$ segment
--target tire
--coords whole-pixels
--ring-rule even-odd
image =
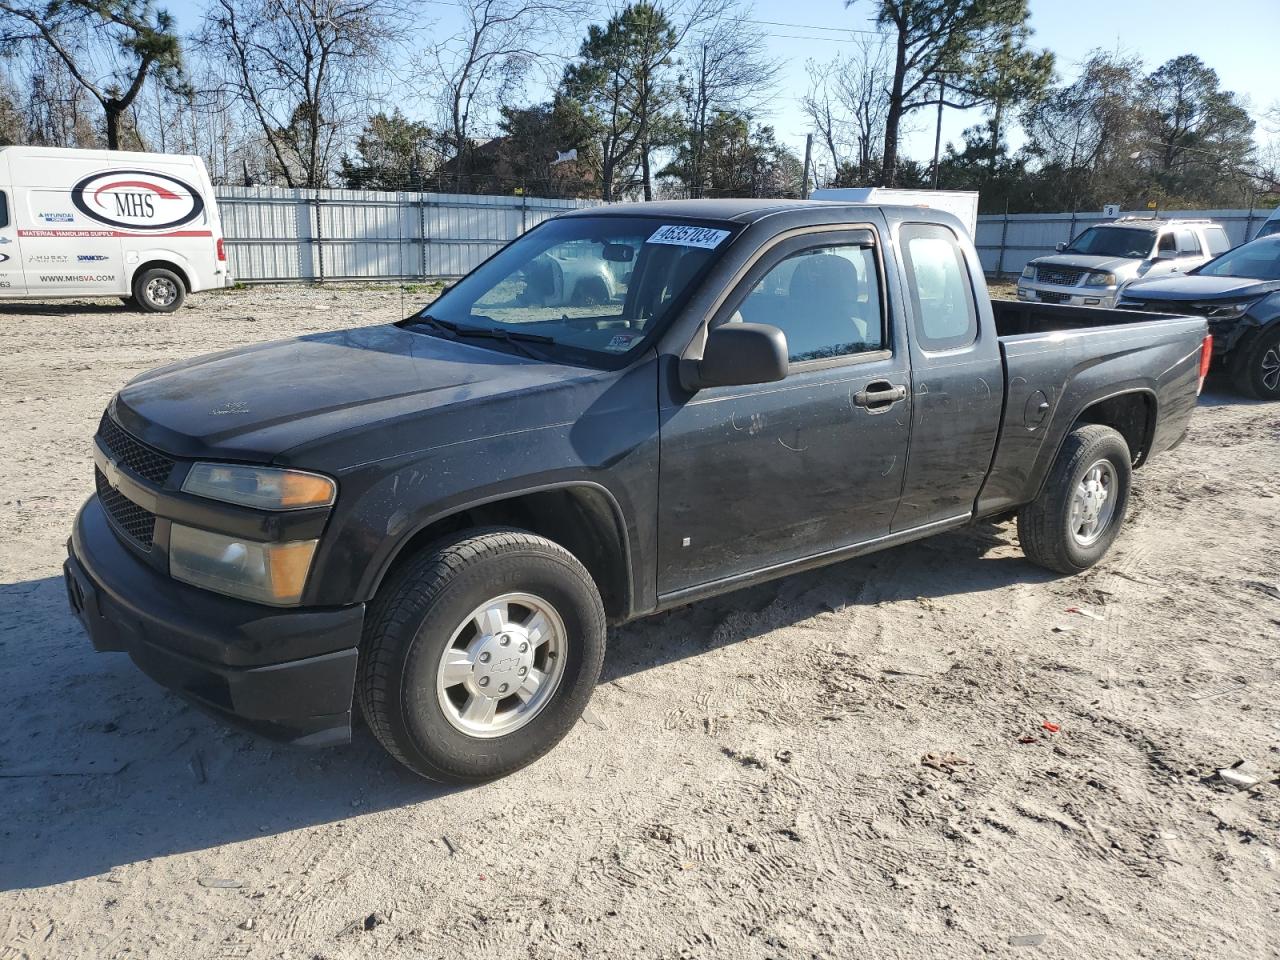
[[[1018,534],[1024,554],[1034,563],[1063,574],[1076,574],[1096,564],[1107,552],[1118,533],[1127,509],[1132,469],[1131,453],[1124,438],[1112,428],[1099,425],[1083,425],[1071,431],[1065,440],[1039,497],[1018,513]],[[1109,493],[1100,504],[1097,495],[1099,485]],[[1090,528],[1087,518],[1096,511],[1097,526]],[[1082,497],[1076,514],[1078,491],[1088,491],[1088,497]]]
[[[172,313],[181,307],[187,294],[186,286],[181,277],[173,271],[162,267],[151,267],[142,271],[135,277],[133,285],[133,298],[141,311],[151,313]]]
[[[514,528],[472,530],[425,549],[392,577],[371,604],[359,660],[355,694],[367,723],[383,747],[398,761],[424,778],[447,783],[476,783],[505,776],[545,755],[570,731],[590,700],[603,662],[606,639],[605,614],[599,593],[589,573],[571,553],[549,540]],[[445,673],[444,660],[449,651],[461,674]],[[506,603],[500,630],[487,611],[499,609]],[[539,614],[546,629],[525,630]],[[526,686],[536,673],[542,677],[533,693]],[[503,696],[486,697],[496,689],[512,691]],[[484,706],[496,702],[486,722]]]
[[[1253,338],[1234,365],[1233,376],[1234,383],[1241,392],[1250,397],[1263,400],[1280,400],[1280,325],[1276,325]]]
[[[590,277],[579,281],[575,286],[571,304],[575,306],[583,307],[605,305],[609,300],[609,293],[607,283],[600,277]]]

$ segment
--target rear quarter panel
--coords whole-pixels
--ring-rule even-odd
[[[1184,434],[1196,404],[1201,341],[1206,333],[1205,321],[1193,317],[1112,327],[1002,337],[1000,342],[1006,368],[1007,396],[995,458],[988,479],[979,495],[975,513],[979,516],[995,514],[1026,504],[1037,496],[1065,437],[1088,407],[1102,400],[1128,393],[1144,393],[1155,405],[1155,422],[1146,457],[1174,446]],[[1038,407],[1046,401],[1050,407],[1037,423]]]

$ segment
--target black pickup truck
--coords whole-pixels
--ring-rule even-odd
[[[607,626],[764,580],[903,543],[987,518],[1017,517],[1022,547],[1032,561],[1068,574],[1097,563],[1116,536],[1127,508],[1131,471],[1184,437],[1210,355],[1205,319],[989,300],[975,249],[955,217],[929,209],[814,202],[721,200],[648,203],[582,210],[543,223],[504,248],[420,312],[396,324],[335,331],[222,353],[144,373],[120,391],[103,415],[95,443],[96,491],[76,518],[65,571],[70,602],[99,651],[127,651],[145,673],[203,706],[274,737],[316,745],[349,740],[354,700],[385,749],[416,773],[463,783],[504,775],[546,753],[575,723],[591,695],[604,655]]]

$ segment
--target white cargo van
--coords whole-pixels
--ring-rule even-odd
[[[213,190],[202,160],[198,157],[131,152],[11,146],[0,148],[0,299],[117,296],[147,312],[174,312],[188,293],[232,284]]]

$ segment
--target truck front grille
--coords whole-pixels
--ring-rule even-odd
[[[1038,282],[1067,286],[1076,286],[1088,271],[1078,268],[1059,266],[1037,266],[1037,278]]]
[[[144,479],[160,486],[166,481],[174,465],[174,460],[137,440],[121,428],[108,414],[104,412],[97,435],[113,459]]]
[[[95,468],[95,479],[97,494],[113,526],[130,541],[144,551],[150,551],[153,541],[156,516],[127,498],[113,487],[101,470]]]

